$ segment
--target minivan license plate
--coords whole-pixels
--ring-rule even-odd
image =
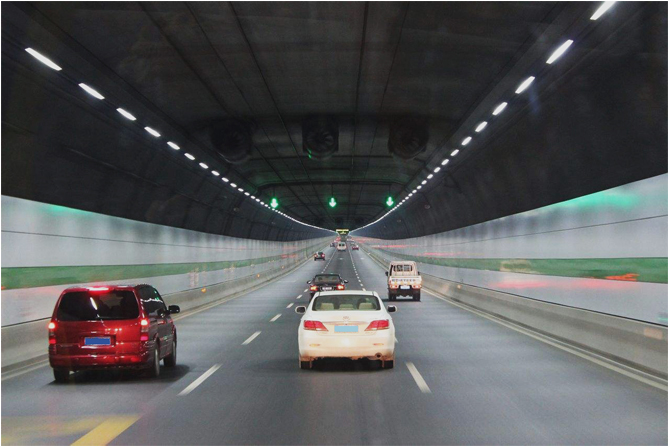
[[[111,345],[111,338],[109,337],[86,337],[84,343],[85,341],[85,345],[89,346],[100,345]]]

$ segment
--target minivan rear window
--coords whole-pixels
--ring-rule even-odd
[[[70,292],[64,294],[60,302],[57,312],[57,319],[61,321],[78,321],[131,319],[139,317],[139,309],[136,297],[132,291],[124,290],[113,290],[103,293],[90,291]]]

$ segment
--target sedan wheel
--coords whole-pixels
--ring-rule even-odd
[[[301,359],[300,364],[300,368],[304,370],[308,370],[312,368],[312,361],[302,361]]]

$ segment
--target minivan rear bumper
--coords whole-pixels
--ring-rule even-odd
[[[70,370],[96,369],[115,368],[141,368],[150,363],[152,354],[149,350],[140,353],[108,354],[62,355],[56,355],[50,354],[49,361],[52,368],[66,368]]]

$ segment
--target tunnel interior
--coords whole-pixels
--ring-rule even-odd
[[[2,2],[2,444],[359,445],[667,445],[668,205],[668,4],[664,2]],[[58,364],[78,343],[60,341],[58,307],[67,290],[91,291],[156,287],[150,301],[181,307],[173,315],[139,316],[138,326],[175,324],[171,332],[138,347],[162,376],[147,381],[94,371],[101,365]],[[374,353],[325,357],[307,351],[306,331],[352,332],[350,317],[374,341]],[[340,309],[336,300],[317,311],[313,296],[360,294],[368,310],[386,314],[364,326],[349,315],[315,322],[312,312]],[[329,273],[338,278],[329,294],[316,279]],[[122,324],[105,327],[103,338],[120,338]],[[94,353],[84,334],[78,344]]]

